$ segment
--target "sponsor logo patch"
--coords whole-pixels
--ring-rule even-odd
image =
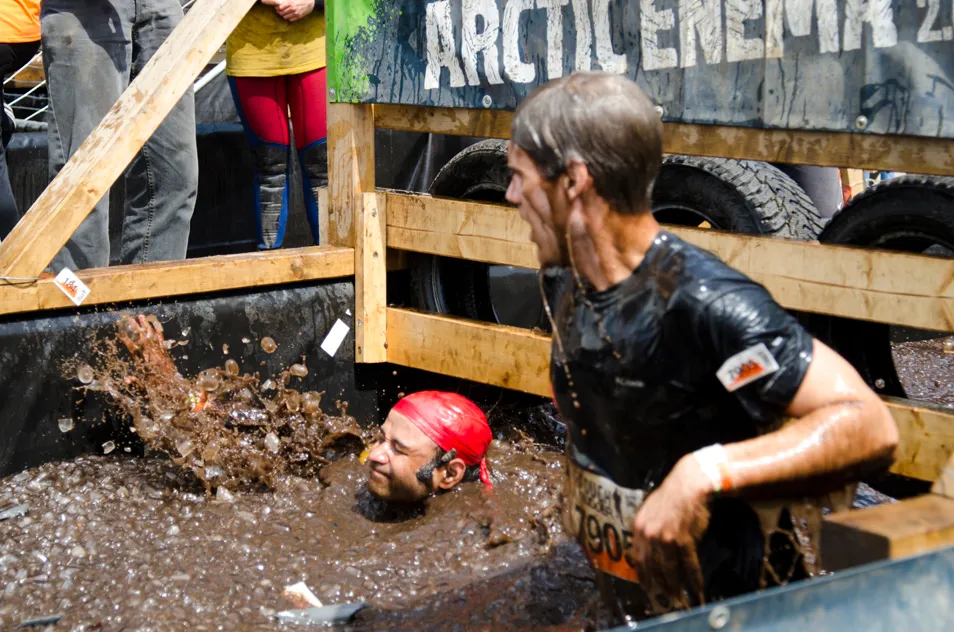
[[[728,358],[716,373],[718,378],[728,392],[732,392],[754,381],[777,371],[779,367],[774,357],[764,343],[760,343]]]

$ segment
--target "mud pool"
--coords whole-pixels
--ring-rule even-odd
[[[274,612],[296,606],[282,594],[285,586],[304,581],[324,604],[368,601],[374,605],[356,616],[351,629],[455,629],[536,627],[541,624],[578,629],[597,614],[592,574],[575,544],[566,540],[559,527],[558,498],[562,483],[562,458],[552,449],[495,443],[490,454],[496,484],[493,495],[486,495],[476,483],[431,500],[430,504],[396,513],[378,504],[365,492],[366,469],[351,455],[324,468],[321,480],[284,477],[273,491],[208,496],[199,479],[164,458],[87,457],[28,470],[0,482],[0,508],[26,502],[27,514],[0,523],[0,629],[11,629],[27,618],[63,614],[55,629],[90,630],[171,630],[186,622],[196,630],[272,629],[294,625],[276,623]]]

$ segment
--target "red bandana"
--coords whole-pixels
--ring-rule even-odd
[[[408,395],[397,402],[393,409],[408,419],[445,452],[456,450],[457,456],[469,466],[480,465],[480,479],[488,489],[492,487],[486,463],[485,454],[492,439],[492,434],[485,415],[477,405],[470,400],[456,393],[433,391],[422,391]]]

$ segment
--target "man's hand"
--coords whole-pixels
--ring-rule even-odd
[[[680,460],[658,488],[648,496],[634,518],[632,546],[625,554],[635,569],[641,585],[652,600],[664,610],[674,607],[690,607],[703,604],[703,579],[695,546],[708,526],[709,516],[707,504],[713,486],[691,454]],[[658,603],[663,595],[668,603]]]
[[[119,339],[126,347],[132,356],[141,361],[153,372],[164,375],[173,376],[177,373],[174,363],[165,346],[162,326],[154,315],[139,315],[138,318],[129,317],[119,323]]]
[[[273,6],[276,13],[288,22],[294,22],[303,18],[308,15],[314,10],[315,4],[315,0],[261,0],[263,4]]]

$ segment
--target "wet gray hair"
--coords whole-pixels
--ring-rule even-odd
[[[515,113],[512,128],[512,141],[527,153],[545,178],[552,181],[566,172],[570,161],[578,161],[586,165],[598,194],[618,213],[629,214],[649,211],[652,188],[662,159],[662,123],[653,104],[633,81],[622,76],[604,72],[580,72],[550,82],[538,88],[520,104]]]

